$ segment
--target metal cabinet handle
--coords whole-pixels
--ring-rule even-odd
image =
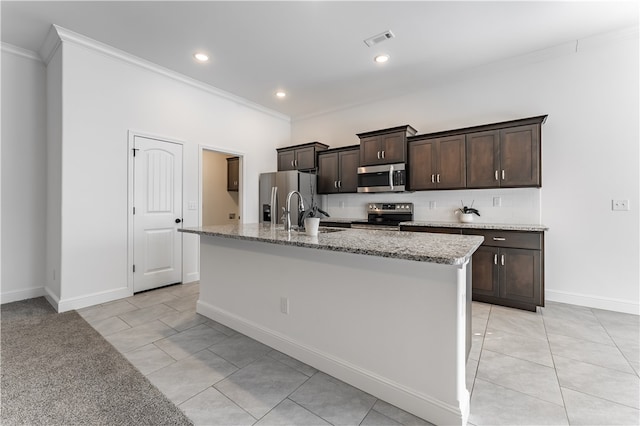
[[[505,264],[505,255],[503,255],[505,254],[501,255],[501,265],[504,266]]]
[[[495,170],[495,174],[494,174],[496,182],[498,180],[499,180],[498,174],[498,170]]]
[[[342,184],[341,186],[341,180],[339,180],[338,183],[338,188],[341,188]]]
[[[295,167],[298,167],[298,160],[296,159],[295,161],[294,159]]]
[[[497,260],[497,256],[499,255],[495,254],[494,255],[494,263],[496,266],[498,262]]]
[[[503,169],[501,173],[501,177],[503,181],[505,178],[505,170]]]
[[[385,152],[383,149],[382,154],[382,159],[386,158],[385,157]]]
[[[437,180],[436,178],[437,183],[440,183],[440,174],[437,174]]]
[[[435,183],[435,176],[433,173],[431,176],[431,182],[434,183]]]
[[[506,238],[504,237],[493,237],[493,240],[496,241],[506,241]]]
[[[377,154],[377,159],[378,159],[382,158],[380,156],[380,151],[378,151]]]
[[[294,167],[294,160],[291,161],[291,166]]]
[[[338,186],[337,181],[334,181],[334,188],[338,188]]]

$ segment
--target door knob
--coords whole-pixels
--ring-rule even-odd
[[[182,222],[182,219],[178,218],[176,220],[175,218],[175,223],[179,224],[180,223]]]

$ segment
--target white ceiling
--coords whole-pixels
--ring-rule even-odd
[[[610,1],[505,1],[491,2],[469,1],[380,1],[376,2],[310,1],[270,2],[224,1],[140,1],[83,1],[61,2],[1,1],[2,41],[38,53],[52,23],[117,48],[287,115],[297,118],[364,102],[404,94],[451,74],[591,36],[638,25],[638,0],[622,2]],[[373,47],[367,47],[362,40],[390,29],[396,37]],[[197,64],[191,56],[196,50],[206,51],[212,59],[206,64]],[[388,53],[392,59],[384,65],[374,64],[373,57],[379,53]],[[283,101],[274,97],[276,89],[283,89],[289,94]]]

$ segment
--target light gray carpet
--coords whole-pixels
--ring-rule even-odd
[[[193,423],[75,311],[57,314],[43,297],[29,300],[2,305],[1,310],[1,425],[189,425]]]

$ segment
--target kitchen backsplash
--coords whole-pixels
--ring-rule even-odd
[[[474,217],[474,221],[482,223],[541,224],[541,190],[537,188],[514,188],[512,189],[487,189],[444,191],[446,190],[397,193],[360,194],[337,194],[325,195],[324,204],[328,209],[328,213],[334,218],[366,218],[366,204],[374,202],[412,202],[414,206],[414,221],[458,222],[457,216],[453,212],[461,206],[461,200],[468,207],[473,201],[473,207],[479,210],[481,217]]]

